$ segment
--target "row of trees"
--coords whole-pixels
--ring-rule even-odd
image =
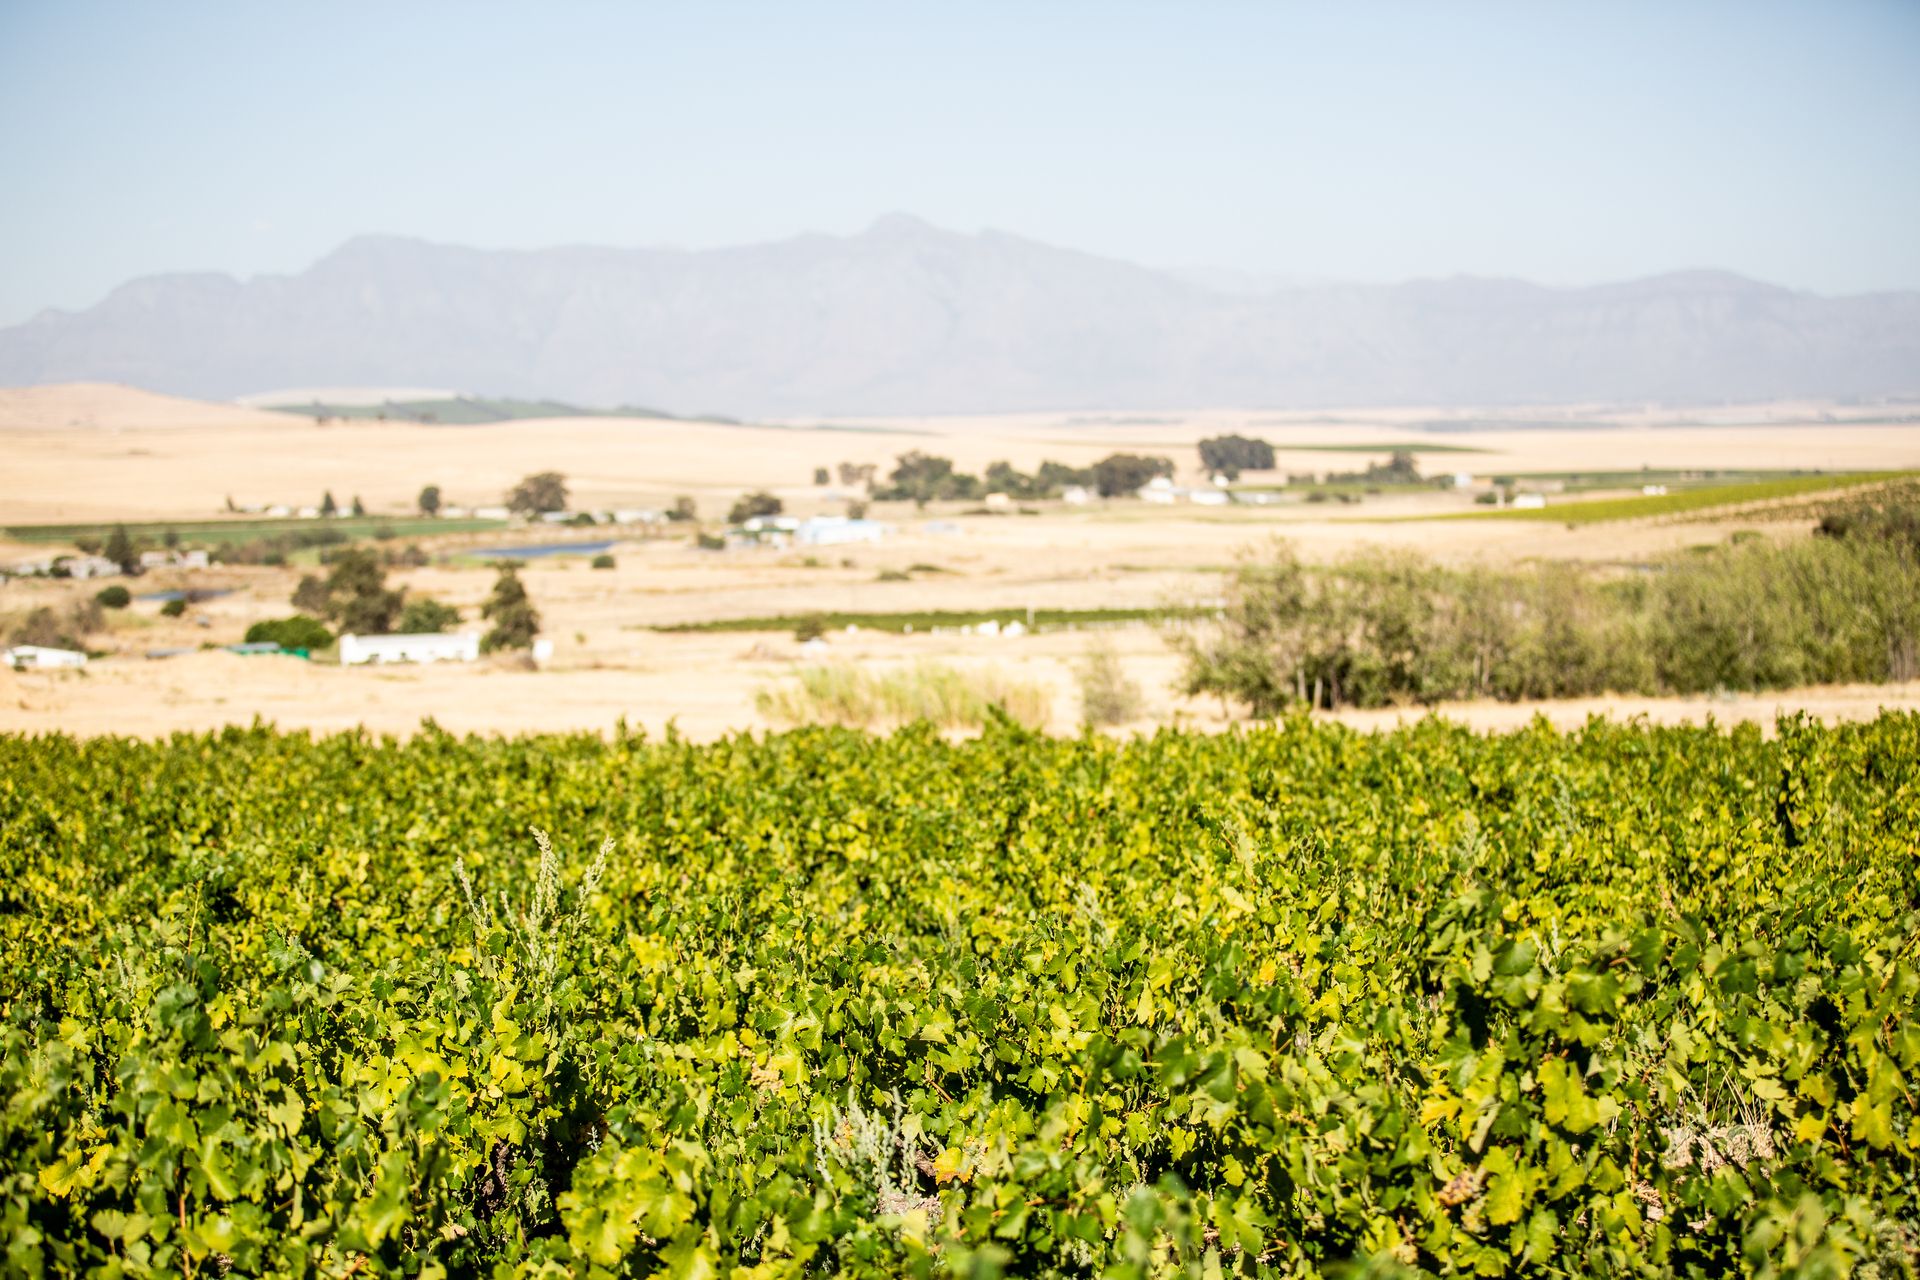
[[[1272,445],[1264,440],[1234,434],[1210,438],[1199,442],[1198,449],[1202,467],[1210,474],[1221,474],[1237,480],[1243,471],[1271,471],[1275,465],[1275,454]]]
[[[1265,717],[1291,706],[1370,706],[1490,697],[1509,700],[1619,693],[1665,694],[1912,679],[1920,673],[1920,501],[1911,493],[1889,507],[1852,511],[1817,537],[1781,545],[1757,537],[1704,552],[1678,553],[1623,578],[1564,563],[1505,570],[1444,568],[1410,553],[1361,551],[1322,569],[1308,568],[1285,546],[1235,572],[1220,625],[1181,635],[1187,693],[1219,695]]]
[[[989,493],[1003,493],[1015,499],[1057,498],[1068,487],[1084,487],[1109,498],[1134,493],[1156,477],[1174,475],[1174,463],[1166,457],[1119,453],[1112,454],[1085,468],[1045,459],[1034,473],[1024,473],[1005,460],[991,462],[981,476],[959,471],[951,459],[915,450],[899,456],[884,484],[877,483],[873,464],[838,463],[837,475],[841,486],[866,485],[876,499],[909,500],[921,505],[937,500],[975,500]],[[1236,479],[1245,470],[1271,470],[1275,464],[1274,448],[1267,441],[1236,435],[1227,435],[1199,441],[1201,465],[1208,471]],[[830,482],[829,468],[817,467],[813,475],[816,486]]]
[[[303,575],[292,597],[292,603],[306,618],[334,623],[340,632],[353,634],[442,633],[461,622],[458,609],[428,596],[407,597],[406,590],[387,586],[385,567],[373,551],[356,549],[340,552],[330,560],[327,576]],[[539,631],[539,617],[514,566],[503,565],[481,616],[494,624],[481,643],[484,650],[527,648]]]
[[[1158,476],[1171,476],[1175,467],[1169,458],[1116,453],[1082,469],[1051,460],[1043,461],[1035,474],[1023,473],[1006,461],[990,462],[983,476],[958,471],[951,459],[914,450],[899,456],[884,485],[874,484],[872,495],[881,500],[908,500],[922,506],[935,500],[976,500],[991,492],[1022,499],[1057,497],[1068,487],[1090,488],[1109,498],[1132,493]]]

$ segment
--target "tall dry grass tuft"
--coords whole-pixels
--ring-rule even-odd
[[[1127,678],[1117,656],[1108,644],[1097,641],[1088,648],[1076,670],[1081,697],[1083,722],[1096,726],[1114,726],[1136,719],[1141,713],[1143,701],[1139,685]]]
[[[801,668],[790,681],[764,688],[756,696],[756,708],[770,719],[788,725],[827,724],[858,728],[888,727],[926,721],[942,728],[979,728],[987,722],[994,707],[1028,727],[1045,728],[1051,703],[1043,686],[1010,678],[996,669],[965,670],[930,662],[895,671],[873,672],[846,662]]]

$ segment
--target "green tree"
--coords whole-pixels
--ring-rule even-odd
[[[140,572],[138,551],[124,524],[117,524],[107,540],[103,553],[104,558],[116,564],[124,573],[132,575]]]
[[[63,627],[57,614],[50,606],[40,606],[31,610],[22,621],[15,625],[9,635],[9,643],[16,646],[30,646],[50,648],[76,648],[80,647],[70,632]]]
[[[979,479],[973,475],[957,472],[951,459],[914,450],[898,456],[887,488],[877,493],[877,497],[896,500],[910,500],[921,507],[934,500],[975,498],[981,492]]]
[[[407,634],[441,633],[458,624],[460,617],[456,608],[429,597],[422,596],[407,600],[400,613],[396,627],[397,631]]]
[[[1036,477],[1020,472],[1009,461],[999,460],[990,463],[984,472],[983,487],[986,493],[1002,493],[1014,498],[1040,497],[1045,490]]]
[[[1266,441],[1234,434],[1210,438],[1199,442],[1198,449],[1203,468],[1211,474],[1224,474],[1230,479],[1237,479],[1242,472],[1248,470],[1272,470],[1275,464],[1274,448]]]
[[[356,494],[351,501],[350,511],[352,516],[356,518],[360,518],[366,516],[366,510],[360,496]]]
[[[671,522],[690,522],[697,519],[697,508],[693,497],[682,495],[675,498],[667,513],[667,519]]]
[[[482,616],[494,624],[482,641],[482,652],[529,648],[540,629],[540,620],[515,567],[509,565],[501,567],[490,597],[482,606]]]
[[[831,480],[831,473],[827,467],[815,467],[813,474],[813,483],[817,486],[827,486]]]
[[[106,608],[121,609],[128,607],[131,601],[131,594],[125,586],[115,584],[102,589],[94,596],[97,603]]]
[[[1174,469],[1172,461],[1163,457],[1126,454],[1112,454],[1093,465],[1093,481],[1102,497],[1115,497],[1134,493],[1156,477],[1172,475]]]
[[[568,509],[569,495],[565,477],[561,473],[549,471],[527,475],[507,493],[505,505],[514,513],[526,516],[535,516]]]
[[[296,615],[286,618],[260,621],[252,625],[245,634],[246,643],[272,643],[280,645],[283,649],[311,651],[326,649],[334,642],[335,637],[319,620],[303,615]]]
[[[428,517],[437,517],[442,505],[441,489],[436,485],[430,484],[422,488],[417,498],[417,507],[421,514]]]
[[[334,621],[345,634],[383,634],[390,631],[403,606],[404,592],[386,587],[385,570],[378,556],[370,550],[350,549],[335,554],[324,581],[310,575],[303,577],[291,599],[296,608]]]
[[[733,504],[728,515],[728,523],[737,524],[758,517],[777,516],[783,512],[783,504],[778,497],[767,492],[761,491],[744,495]]]
[[[339,508],[330,490],[326,490],[323,495],[323,499],[319,509],[319,515],[324,518],[337,517]]]

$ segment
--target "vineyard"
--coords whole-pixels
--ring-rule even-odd
[[[1904,1276],[1919,1258],[1920,718],[1887,715],[1853,727],[1784,720],[1775,732],[1601,724],[1483,738],[1436,720],[1376,736],[1296,719],[1234,735],[1049,739],[999,717],[974,741],[819,729],[700,746],[639,736],[385,740],[240,731],[165,741],[0,738],[0,1235],[8,1275],[161,1275],[1184,1276],[1357,1274]]]

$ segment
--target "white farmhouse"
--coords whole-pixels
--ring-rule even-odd
[[[1225,506],[1230,504],[1231,499],[1228,493],[1219,489],[1194,489],[1187,495],[1190,502],[1195,505],[1204,506]]]
[[[1136,492],[1139,498],[1150,503],[1163,504],[1173,504],[1180,495],[1170,479],[1164,476],[1156,476]]]
[[[886,527],[879,522],[842,516],[814,516],[799,524],[794,533],[795,544],[803,546],[824,546],[879,542],[885,537]]]
[[[1515,496],[1512,504],[1515,509],[1542,509],[1547,505],[1544,495],[1537,493],[1523,493]]]
[[[445,661],[473,662],[479,657],[480,637],[477,633],[449,634],[427,633],[380,635],[342,635],[339,640],[340,661],[344,665],[401,663],[431,663]]]
[[[118,576],[123,572],[117,563],[100,556],[79,556],[64,559],[58,563],[67,570],[69,576],[75,579],[89,579]]]
[[[86,654],[78,651],[30,645],[21,645],[6,649],[0,649],[0,664],[21,670],[31,670],[84,667],[88,660]]]
[[[1064,487],[1061,493],[1061,501],[1068,505],[1086,505],[1092,501],[1092,495],[1086,487],[1077,485]]]

